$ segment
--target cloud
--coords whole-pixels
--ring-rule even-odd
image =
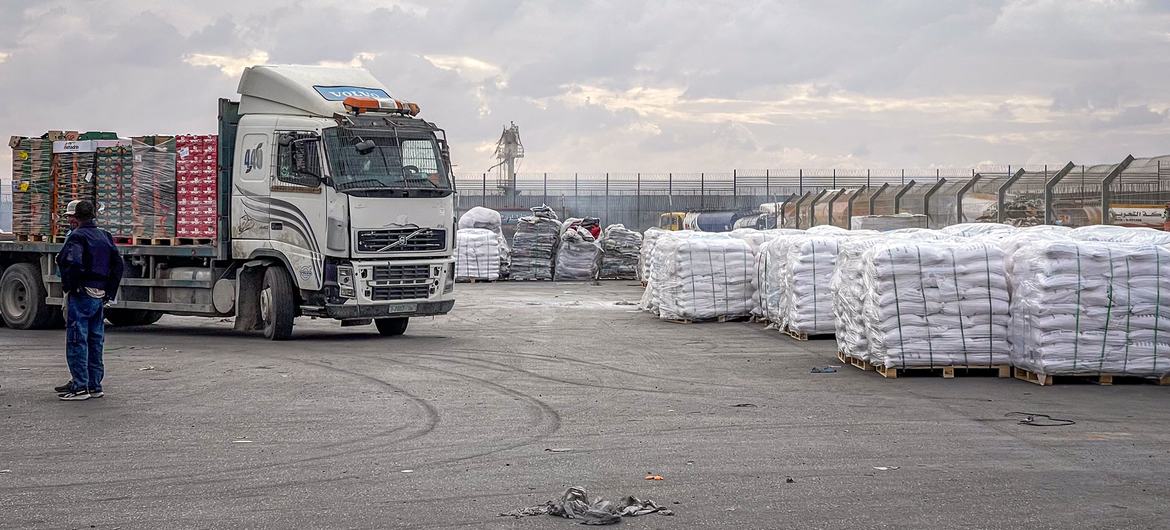
[[[501,68],[495,65],[482,60],[467,56],[437,55],[424,55],[421,57],[438,69],[454,72],[468,82],[481,84],[489,80],[493,81],[498,88],[506,87],[506,79]]]
[[[0,52],[0,64],[4,63],[8,60],[11,55],[10,53],[2,52]]]
[[[186,55],[182,60],[187,64],[200,67],[216,67],[226,76],[238,77],[246,67],[259,64],[266,64],[269,59],[269,53],[261,50],[253,50],[246,55],[236,56],[195,53]]]
[[[367,63],[377,59],[377,54],[370,52],[360,52],[355,54],[351,60],[347,62],[335,61],[319,61],[317,64],[321,66],[338,67],[364,67]]]

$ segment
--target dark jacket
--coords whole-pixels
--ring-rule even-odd
[[[117,293],[122,277],[124,265],[122,258],[115,245],[112,236],[107,232],[97,228],[93,221],[86,221],[70,233],[56,258],[63,284],[63,288],[66,293],[79,293],[85,286],[105,290],[105,300],[113,300]]]

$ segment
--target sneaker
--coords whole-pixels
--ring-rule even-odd
[[[60,400],[71,401],[75,401],[86,400],[91,397],[88,390],[82,390],[78,391],[73,391],[61,394],[58,396]]]
[[[66,384],[54,387],[54,391],[59,394],[64,393],[68,393],[72,391],[73,387],[73,382],[69,380]]]
[[[89,390],[88,392],[91,398],[102,398],[104,395],[104,391],[100,390]]]

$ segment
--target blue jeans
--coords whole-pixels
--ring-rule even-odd
[[[68,296],[67,311],[67,362],[72,378],[72,387],[77,390],[87,389],[92,392],[102,391],[101,383],[104,375],[103,357],[104,327],[103,300],[90,297],[83,293],[73,293]]]

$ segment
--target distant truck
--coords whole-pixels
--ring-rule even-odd
[[[454,193],[448,144],[443,129],[417,117],[419,106],[393,99],[383,84],[363,69],[289,65],[247,67],[239,83],[240,101],[219,100],[218,237],[203,245],[124,245],[126,273],[117,301],[106,312],[113,325],[152,324],[164,314],[234,317],[237,330],[261,330],[269,340],[290,339],[296,316],[335,318],[344,326],[374,323],[382,336],[402,335],[411,317],[446,314],[453,308],[455,219]],[[61,242],[13,241],[0,243],[0,316],[11,329],[45,328],[60,325],[61,286],[53,260]]]

